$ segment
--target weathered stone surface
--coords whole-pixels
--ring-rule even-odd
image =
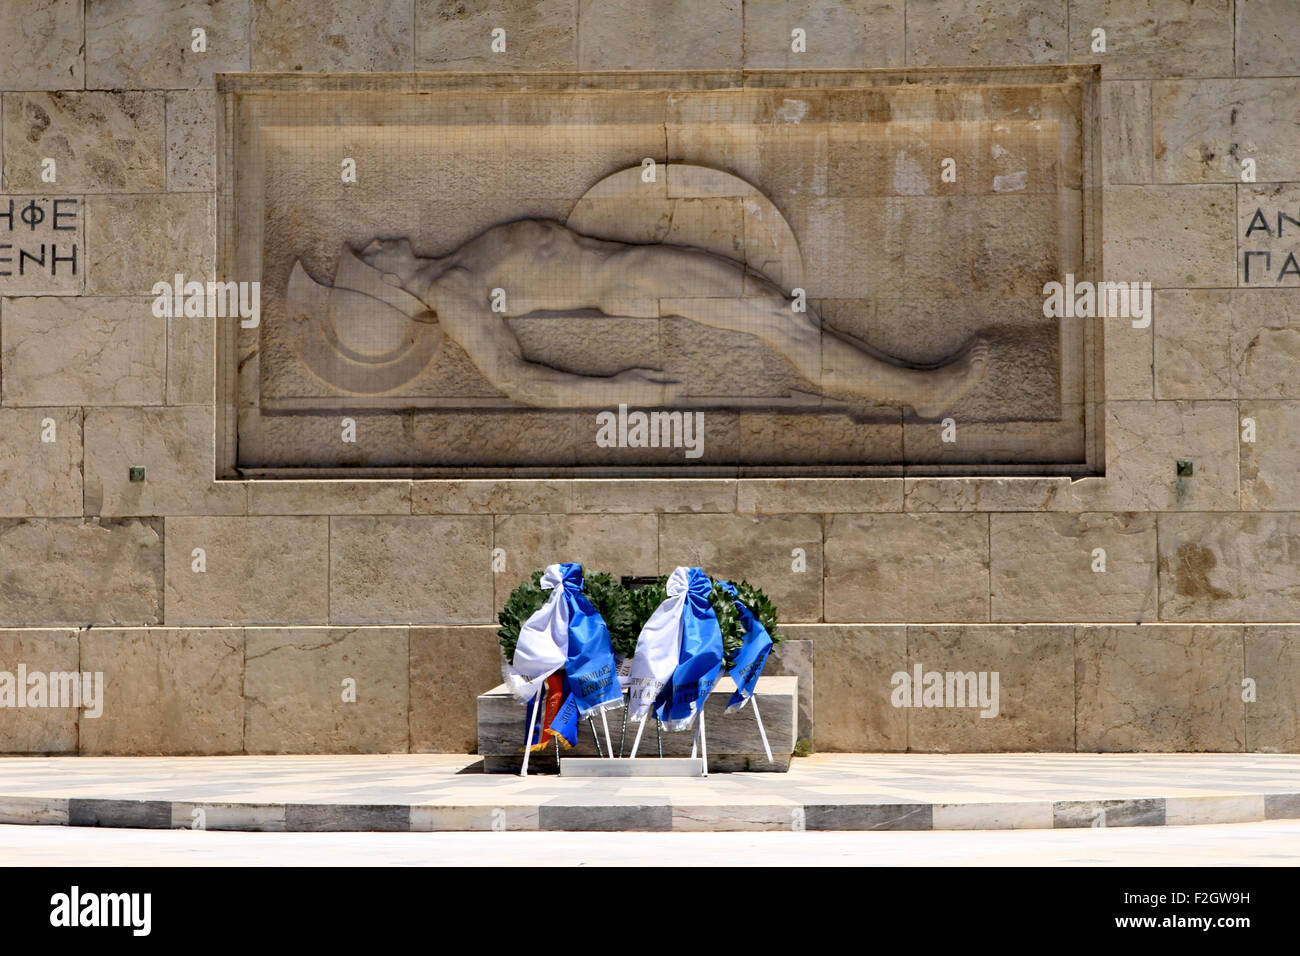
[[[564,417],[524,412],[510,415],[450,411],[433,416],[415,415],[415,435],[410,434],[412,414],[395,411],[370,412],[349,410],[348,415],[356,424],[356,442],[341,442],[340,415],[263,415],[253,423],[240,423],[239,450],[241,464],[271,467],[300,467],[309,460],[314,468],[355,469],[417,465],[430,459],[430,455],[445,456],[450,464],[470,468],[491,468],[512,463],[515,448],[526,447],[536,451],[535,466],[560,468],[573,464],[572,436]]]
[[[356,481],[336,480],[297,481],[275,480],[247,481],[249,514],[317,515],[362,514],[410,514],[410,481],[377,479]]]
[[[1242,158],[1253,158],[1256,163],[1256,177],[1262,181],[1292,181],[1300,178],[1300,126],[1278,122],[1278,116],[1288,115],[1300,91],[1300,79],[1209,79],[1153,83],[1152,93],[1152,119],[1155,179],[1160,182],[1242,182]]]
[[[673,827],[673,808],[668,805],[645,805],[601,806],[597,807],[549,805],[544,804],[538,807],[538,831],[609,831],[613,832],[632,831],[655,832],[670,831]]]
[[[743,64],[743,16],[741,0],[725,0],[705,5],[683,0],[663,0],[651,6],[631,0],[580,0],[578,27],[578,67],[584,70],[655,69],[739,69]],[[665,30],[664,24],[674,24],[672,30]]]
[[[86,515],[124,515],[245,514],[247,493],[240,482],[215,482],[212,440],[213,409],[191,406],[178,408],[93,408],[86,410],[84,463]],[[144,467],[144,481],[130,481],[131,467]]]
[[[902,626],[782,625],[781,632],[793,643],[811,640],[814,669],[813,691],[815,718],[813,741],[816,751],[831,752],[902,751],[907,749],[907,711],[890,706],[888,675],[907,666],[906,628]],[[801,726],[800,737],[808,737]],[[804,690],[801,677],[800,692]]]
[[[415,752],[474,753],[477,741],[474,702],[483,689],[500,681],[502,661],[495,625],[465,627],[410,627],[410,751]]]
[[[673,804],[672,809],[672,830],[680,832],[789,831],[798,815],[802,813],[802,808],[786,805],[757,805],[753,802],[738,802],[730,805]]]
[[[416,514],[546,513],[569,513],[572,494],[572,482],[567,480],[471,480],[414,481],[411,490],[411,511]]]
[[[0,195],[0,217],[4,222],[0,237],[0,296],[76,295],[82,292],[89,266],[86,242],[86,203],[84,197],[55,194],[40,195]]]
[[[1300,511],[1300,428],[1300,401],[1250,401],[1239,403],[1238,407],[1242,422],[1254,420],[1255,440],[1251,442],[1242,441],[1239,446],[1242,509],[1253,511]]]
[[[1245,703],[1246,748],[1252,751],[1293,753],[1300,750],[1300,630],[1293,626],[1278,625],[1270,627],[1249,626],[1244,629],[1245,653],[1244,677],[1256,681],[1255,700]]]
[[[1236,398],[1239,392],[1242,329],[1239,324],[1246,316],[1232,305],[1241,295],[1219,290],[1170,290],[1157,293],[1155,310],[1161,321],[1154,322],[1155,396],[1163,399],[1212,398]],[[1256,316],[1260,307],[1281,318],[1281,328],[1285,330],[1289,322],[1282,309],[1268,308],[1272,303],[1283,304],[1278,296],[1250,295],[1258,307],[1248,312]]]
[[[1226,76],[1233,72],[1233,2],[1227,0],[1070,0],[1070,58],[1072,62],[1100,62],[1107,76],[1165,77],[1170,76]],[[1093,31],[1097,28],[1105,29],[1105,52],[1095,52]]]
[[[1076,636],[1076,718],[1077,748],[1082,751],[1242,751],[1245,745],[1244,708],[1241,699],[1242,637],[1240,628],[1154,625],[1138,627],[1079,627]]]
[[[1109,316],[1102,319],[1104,331],[1104,385],[1107,400],[1150,400],[1153,396],[1154,379],[1153,330],[1157,325],[1153,292],[1151,323],[1145,328],[1134,327],[1134,319],[1121,316]]]
[[[984,0],[935,0],[929,3],[908,5],[906,26],[908,66],[956,66],[1064,62],[1067,58],[1067,3],[1063,0],[1046,0],[1036,3],[1008,4]]]
[[[1161,798],[1136,798],[1132,799],[1059,801],[1053,803],[1053,828],[1156,826],[1165,826],[1165,801]]]
[[[408,697],[409,673],[407,628],[260,628],[247,630],[245,674],[245,750],[250,753],[387,753],[408,751]]]
[[[1149,82],[1136,81],[1116,81],[1101,83],[1102,99],[1103,170],[1106,184],[1138,184],[1152,182],[1151,102]]]
[[[212,279],[215,242],[213,235],[214,199],[207,194],[175,194],[160,195],[92,196],[87,200],[86,242],[89,248],[86,289],[88,295],[148,295],[156,282],[170,282],[175,273],[182,273],[187,281]]]
[[[1151,515],[1083,513],[1079,514],[992,514],[990,531],[992,619],[999,621],[1142,621],[1156,618],[1156,523]],[[1102,566],[1098,548],[1104,551],[1104,571],[1092,570]]]
[[[1077,406],[1067,409],[1062,421],[1000,422],[984,423],[953,418],[956,425],[955,441],[944,441],[945,428],[942,419],[904,421],[903,436],[909,466],[943,465],[945,473],[961,472],[973,465],[995,465],[1000,462],[1028,460],[1043,464],[1079,462],[1086,455],[1083,409]],[[944,417],[962,414],[956,408]]]
[[[880,515],[831,515],[826,518],[825,620],[838,622],[987,621],[989,613],[989,560],[988,517],[984,515]]]
[[[24,517],[35,516],[54,517],[82,515],[82,423],[80,409],[73,408],[0,409],[0,488],[5,489],[0,499],[0,516]],[[43,441],[43,437],[54,437],[53,441]]]
[[[577,512],[614,513],[680,513],[733,513],[736,509],[736,481],[729,479],[665,479],[652,483],[633,480],[578,480],[572,483],[572,511]]]
[[[129,829],[168,829],[171,825],[171,802],[164,800],[113,799],[95,798],[71,798],[68,802],[68,826],[103,827]]]
[[[400,71],[413,69],[412,25],[412,0],[381,0],[363,5],[334,0],[322,3],[317,0],[255,0],[252,4],[252,70],[259,71],[345,72],[350,71]]]
[[[744,11],[744,65],[747,69],[852,68],[902,66],[904,61],[904,3],[900,0],[871,0],[849,4],[828,0],[747,0]],[[792,52],[792,29],[804,30],[805,52]]]
[[[1025,478],[928,477],[905,479],[904,511],[918,513],[971,511],[976,512],[1077,510],[1071,506],[1071,480],[1067,478]]]
[[[1290,513],[1223,514],[1165,514],[1159,516],[1160,618],[1167,621],[1236,621],[1257,622],[1294,621],[1300,594],[1300,567],[1293,557],[1300,545],[1300,516]]]
[[[285,808],[285,830],[291,832],[407,832],[410,828],[410,807],[403,805],[296,804],[288,804]]]
[[[330,621],[343,624],[400,623],[482,623],[495,619],[490,573],[492,564],[492,525],[490,517],[406,516],[344,516],[330,519]]]
[[[82,87],[84,78],[83,41],[83,0],[0,0],[0,21],[7,25],[0,39],[0,90],[46,90]]]
[[[500,806],[477,805],[459,806],[435,805],[413,805],[410,809],[410,828],[412,832],[447,831],[536,831],[538,827],[539,806],[516,804],[503,800]]]
[[[244,633],[242,629],[110,629],[93,628],[81,634],[80,670],[103,675],[105,691],[102,715],[95,719],[83,718],[80,724],[80,753],[85,754],[207,754],[240,753],[243,748],[244,718]]]
[[[1156,296],[1156,313],[1162,317],[1155,325],[1156,397],[1166,399],[1300,398],[1300,320],[1291,302],[1293,293],[1272,289],[1255,291],[1199,290],[1159,292]]]
[[[763,479],[740,479],[737,485],[737,512],[744,514],[814,513],[894,511],[902,510],[902,478],[841,479],[833,478],[785,478]]]
[[[860,465],[864,463],[890,464],[902,460],[903,444],[900,413],[895,409],[883,410],[884,422],[860,422],[846,414],[811,415],[791,410],[745,410],[738,413],[739,446],[751,461],[755,456],[752,450],[761,449],[761,463],[770,466],[793,465]]]
[[[1262,794],[1237,796],[1209,796],[1165,797],[1166,825],[1175,826],[1252,822],[1263,821],[1266,817],[1266,796]]]
[[[42,180],[46,158],[54,160],[58,189],[81,193],[161,190],[163,181],[164,104],[161,94],[150,92],[33,92],[3,94],[4,183],[9,190],[33,192],[49,188]]]
[[[1300,232],[1295,223],[1300,217],[1300,183],[1241,184],[1237,188],[1237,220],[1238,230],[1237,285],[1269,289],[1300,287],[1300,262],[1296,257],[1296,240]],[[1267,174],[1261,171],[1257,174],[1262,178]]]
[[[764,590],[778,608],[781,621],[793,623],[822,620],[822,519],[816,515],[700,515],[696,516],[664,515],[659,522],[658,573],[670,573],[676,566],[701,566],[711,575],[735,581],[746,580]]]
[[[504,552],[504,570],[493,574],[494,592],[491,619],[517,585],[537,570],[554,563],[573,561],[592,571],[605,571],[618,575],[652,576],[658,573],[659,535],[658,519],[653,515],[542,515],[518,514],[496,517],[494,524],[493,548]]]
[[[1050,144],[1078,124],[1059,114],[1060,103],[1038,91],[984,87],[962,95],[960,108],[944,92],[927,101],[899,95],[893,104],[864,91],[827,91],[825,97],[812,97],[800,90],[789,101],[807,109],[808,117],[777,115],[788,125],[750,131],[761,152],[742,161],[766,172],[759,181],[784,209],[784,197],[809,196],[976,196],[988,201],[992,194],[1051,193],[1061,186],[1063,177],[1078,175],[1078,161],[1063,157]],[[730,130],[702,125],[700,135],[723,140]],[[945,159],[951,159],[958,173],[956,178],[942,176]],[[1027,122],[1021,110],[1034,110],[1044,122]]]
[[[35,518],[0,520],[0,623],[16,625],[101,624],[160,624],[163,607],[163,522],[137,519],[77,519]]]
[[[92,88],[143,89],[212,87],[215,73],[250,69],[248,45],[249,0],[92,0],[86,4],[85,44],[86,50],[86,86]],[[202,53],[195,50],[194,28],[205,30],[206,50]]]
[[[208,191],[215,188],[216,118],[216,96],[211,90],[170,92],[166,96],[166,183],[168,191]]]
[[[577,67],[577,22],[578,0],[555,0],[496,2],[480,0],[415,0],[415,69],[456,70],[571,70]],[[505,30],[505,51],[492,52],[493,29]]]
[[[853,804],[831,803],[822,805],[810,804],[805,806],[805,825],[808,830],[933,830],[933,805],[920,803],[880,804]]]
[[[5,299],[0,309],[0,326],[3,330],[3,367],[0,379],[5,406],[163,404],[167,375],[166,348],[166,320],[153,317],[146,298],[48,296]]]
[[[934,671],[944,675],[944,707],[915,706],[917,696],[924,705],[924,694],[913,689],[913,704],[907,718],[909,750],[928,752],[1066,751],[1074,749],[1074,651],[1073,628],[1062,626],[908,627],[906,666],[895,667],[913,680],[918,665],[923,675]],[[892,675],[878,675],[890,695],[895,693]],[[954,673],[952,701],[947,696],[947,673]],[[988,703],[979,700],[981,674]],[[998,674],[996,695],[991,681],[994,672]],[[967,675],[976,674],[973,685]]]
[[[1051,829],[1053,825],[1052,805],[1046,801],[1027,801],[1021,802],[998,801],[984,803],[934,804],[932,809],[933,829],[940,830],[1038,829]]]
[[[774,646],[762,673],[776,677],[795,677],[798,681],[798,709],[796,727],[796,740],[805,739],[811,740],[815,737],[814,668],[813,646],[811,640],[793,640],[784,630],[778,629],[784,640]]]
[[[1103,215],[1106,227],[1104,255],[1106,278],[1113,281],[1151,281],[1155,287],[1220,287],[1233,285],[1235,250],[1234,222],[1235,196],[1232,187],[1219,185],[1190,185],[1186,186],[1112,186],[1105,191]]]
[[[213,345],[216,322],[207,320],[184,317],[174,317],[167,320],[167,405],[213,404],[215,371],[213,357]]]
[[[68,826],[68,798],[8,796],[0,799],[0,822],[7,824],[61,826]]]
[[[327,619],[329,563],[329,519],[324,517],[167,517],[166,522],[166,624],[274,624],[319,622]],[[195,549],[202,549],[204,571],[196,571]]]
[[[1238,75],[1287,75],[1295,73],[1295,50],[1290,41],[1294,30],[1295,8],[1288,0],[1250,0],[1235,4],[1235,31],[1236,71]]]
[[[1067,491],[1082,509],[1127,511],[1171,510],[1237,511],[1237,408],[1230,402],[1108,402],[1105,420],[1107,456],[1105,480],[1069,486]],[[1177,475],[1178,461],[1191,460],[1194,472],[1189,478]]]
[[[861,299],[873,288],[901,288],[904,280],[905,257],[899,220],[910,209],[916,209],[915,220],[940,218],[939,201],[904,203],[883,198],[830,197],[786,205],[792,229],[800,237],[810,295],[831,299]],[[965,259],[964,224],[956,226],[950,241],[956,246],[955,259]],[[838,267],[845,257],[859,263],[859,271],[847,271]],[[931,207],[922,213],[923,204]]]
[[[78,741],[78,708],[64,706],[16,707],[16,700],[9,700],[0,710],[0,753],[12,754],[33,753],[76,753]],[[78,672],[78,636],[74,630],[0,630],[0,671],[7,673],[6,682],[13,680],[12,690],[16,694],[27,694],[29,687],[18,683],[18,667],[24,665],[27,675]],[[54,701],[47,695],[47,705]]]
[[[285,804],[243,804],[233,803],[172,801],[171,806],[171,828],[176,829],[193,828],[200,818],[204,830],[234,830],[260,832],[285,832]]]
[[[1288,794],[1271,794],[1265,795],[1265,819],[1295,819],[1300,818],[1300,794],[1292,793]]]

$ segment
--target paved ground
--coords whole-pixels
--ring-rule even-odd
[[[1026,865],[1097,866],[1300,865],[1300,820],[1250,824],[1032,831],[769,833],[254,833],[125,830],[30,826],[0,826],[0,858],[6,866],[223,866],[488,865],[679,865],[684,856],[701,865],[878,865],[907,866]]]
[[[157,828],[188,827],[282,831],[369,830],[694,830],[1034,829],[1236,823],[1300,818],[1300,755],[1240,754],[985,754],[979,755],[833,754],[795,760],[789,773],[712,774],[709,778],[581,778],[482,774],[476,757],[460,755],[410,755],[0,759],[0,823]]]

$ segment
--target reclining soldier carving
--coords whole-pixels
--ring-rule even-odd
[[[553,220],[525,219],[492,227],[440,258],[416,256],[408,239],[374,239],[360,253],[360,258],[428,310],[406,309],[411,321],[433,323],[463,349],[490,384],[515,401],[538,408],[672,404],[686,386],[657,368],[630,368],[607,377],[563,371],[529,361],[506,319],[535,313],[595,309],[607,315],[648,318],[674,314],[704,325],[753,335],[784,357],[821,394],[836,399],[909,405],[924,417],[938,417],[985,376],[989,343],[977,334],[954,355],[936,365],[911,365],[828,326],[812,311],[795,311],[785,291],[734,261],[700,249],[663,243],[639,244],[591,238]],[[317,284],[296,263],[289,287],[290,305],[320,301]],[[720,299],[716,290],[736,287],[738,277],[744,276],[748,295]],[[493,293],[505,289],[503,308],[493,311]],[[671,311],[660,311],[664,299]]]

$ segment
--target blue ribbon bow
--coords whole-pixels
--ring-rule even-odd
[[[739,599],[736,587],[728,581],[719,581],[718,585],[731,596],[743,627],[742,646],[737,650],[734,660],[730,662],[729,674],[736,686],[736,690],[726,708],[726,714],[740,710],[753,694],[758,679],[762,672],[773,645],[772,639],[762,624],[748,607]]]

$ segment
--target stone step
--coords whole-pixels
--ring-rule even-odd
[[[280,831],[663,831],[1035,829],[1213,824],[1300,818],[1300,756],[1261,754],[1011,754],[989,755],[832,754],[795,759],[788,774],[711,775],[707,778],[522,777],[484,774],[475,755],[407,755],[103,758],[0,758],[0,824]]]

